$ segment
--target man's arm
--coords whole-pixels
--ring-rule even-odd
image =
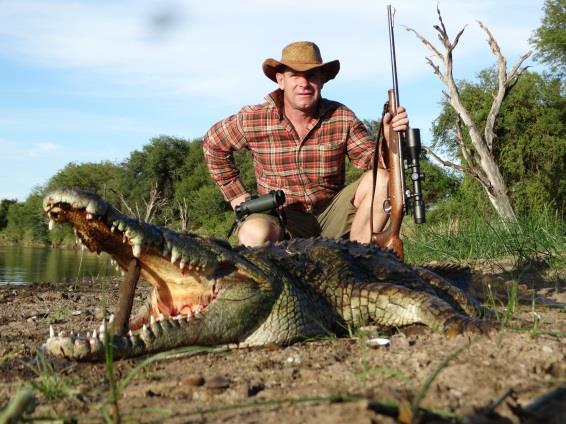
[[[248,195],[244,187],[239,178],[240,172],[235,163],[234,159],[233,152],[247,146],[246,140],[238,120],[239,120],[239,115],[233,115],[217,123],[208,131],[204,137],[203,150],[205,159],[211,176],[218,186],[225,198],[230,203],[233,208],[244,200]]]

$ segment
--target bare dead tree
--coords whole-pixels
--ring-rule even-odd
[[[179,200],[177,203],[177,207],[181,226],[180,231],[184,233],[188,232],[189,214],[189,210],[187,202],[185,198],[183,198],[181,203]]]
[[[163,198],[157,187],[156,181],[151,187],[148,199],[143,199],[145,212],[143,214],[137,202],[135,203],[133,207],[127,202],[123,193],[113,189],[110,190],[118,196],[122,204],[126,209],[129,215],[134,216],[138,219],[148,223],[152,222],[155,216],[156,211],[167,204],[167,200]]]
[[[161,208],[167,204],[167,199],[163,198],[157,187],[157,182],[154,182],[150,190],[149,199],[147,200],[143,199],[145,206],[145,211],[144,222],[151,223],[154,217],[157,210]]]
[[[477,22],[487,35],[487,41],[497,60],[497,84],[490,110],[485,123],[483,130],[478,129],[469,112],[463,103],[453,76],[453,60],[452,53],[465,29],[465,27],[459,31],[452,42],[448,35],[438,6],[437,11],[440,25],[433,25],[444,48],[443,53],[438,49],[427,39],[411,28],[405,28],[414,34],[431,50],[433,54],[442,64],[438,65],[430,58],[426,58],[427,62],[447,89],[443,94],[448,102],[457,113],[456,130],[456,141],[465,161],[465,165],[458,165],[449,161],[442,160],[427,147],[426,151],[434,158],[438,160],[444,165],[464,172],[476,179],[484,189],[491,203],[499,216],[506,220],[516,221],[516,216],[511,204],[506,185],[498,165],[494,157],[493,150],[496,137],[494,130],[495,122],[499,114],[502,103],[506,95],[527,67],[521,67],[524,61],[531,55],[530,51],[521,56],[508,73],[506,59],[502,54],[498,44],[490,31],[481,21]],[[469,147],[464,141],[462,130],[462,124],[467,128],[473,148]]]
[[[119,197],[121,203],[126,209],[129,215],[134,216],[140,220],[140,216],[138,214],[137,202],[135,206],[136,207],[136,211],[129,205],[124,196],[123,193],[112,188],[110,188],[110,192],[111,191]]]

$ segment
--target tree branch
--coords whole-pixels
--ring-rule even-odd
[[[496,93],[486,120],[486,124],[484,130],[484,137],[489,151],[492,152],[494,143],[496,136],[494,129],[496,119],[499,114],[501,106],[509,90],[514,84],[519,76],[523,73],[526,68],[519,69],[521,64],[531,55],[530,51],[523,55],[513,67],[510,74],[507,76],[507,71],[506,60],[502,54],[499,46],[489,29],[480,21],[478,21],[479,26],[486,32],[490,48],[497,60],[498,67],[497,76],[498,81]]]
[[[110,192],[111,191],[118,196],[121,202],[127,210],[129,215],[139,217],[138,213],[135,212],[130,206],[127,202],[122,192],[120,192],[112,188],[110,188]]]
[[[463,166],[457,164],[450,161],[445,160],[440,157],[430,148],[426,146],[422,146],[422,148],[425,152],[428,156],[429,155],[438,162],[445,166],[456,170],[461,172],[465,172],[465,170]]]
[[[426,38],[421,35],[415,30],[409,27],[404,26],[407,31],[412,32],[413,32],[418,39],[433,52],[436,57],[442,61],[444,61],[444,56],[429,42]]]

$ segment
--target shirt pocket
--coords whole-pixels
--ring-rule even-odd
[[[326,186],[339,184],[340,176],[344,168],[345,149],[344,144],[340,142],[334,143],[326,142],[328,143],[318,144],[311,146],[304,146],[302,153],[301,163],[303,171],[309,179],[314,182],[320,183]]]

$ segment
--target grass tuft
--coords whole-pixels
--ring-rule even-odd
[[[519,269],[527,267],[535,260],[545,260],[549,265],[564,266],[566,247],[566,223],[559,217],[553,216],[541,218],[533,218],[521,219],[517,223],[493,222],[479,217],[452,221],[436,225],[407,225],[404,240],[407,258],[414,263],[424,263],[432,261],[467,262],[474,260],[513,257]]]
[[[63,373],[75,366],[73,365],[64,369],[58,373],[52,363],[40,352],[37,355],[37,365],[34,367],[29,367],[37,377],[29,382],[30,385],[47,399],[52,400],[62,399],[75,391],[73,388],[74,384],[71,378],[63,376]]]

